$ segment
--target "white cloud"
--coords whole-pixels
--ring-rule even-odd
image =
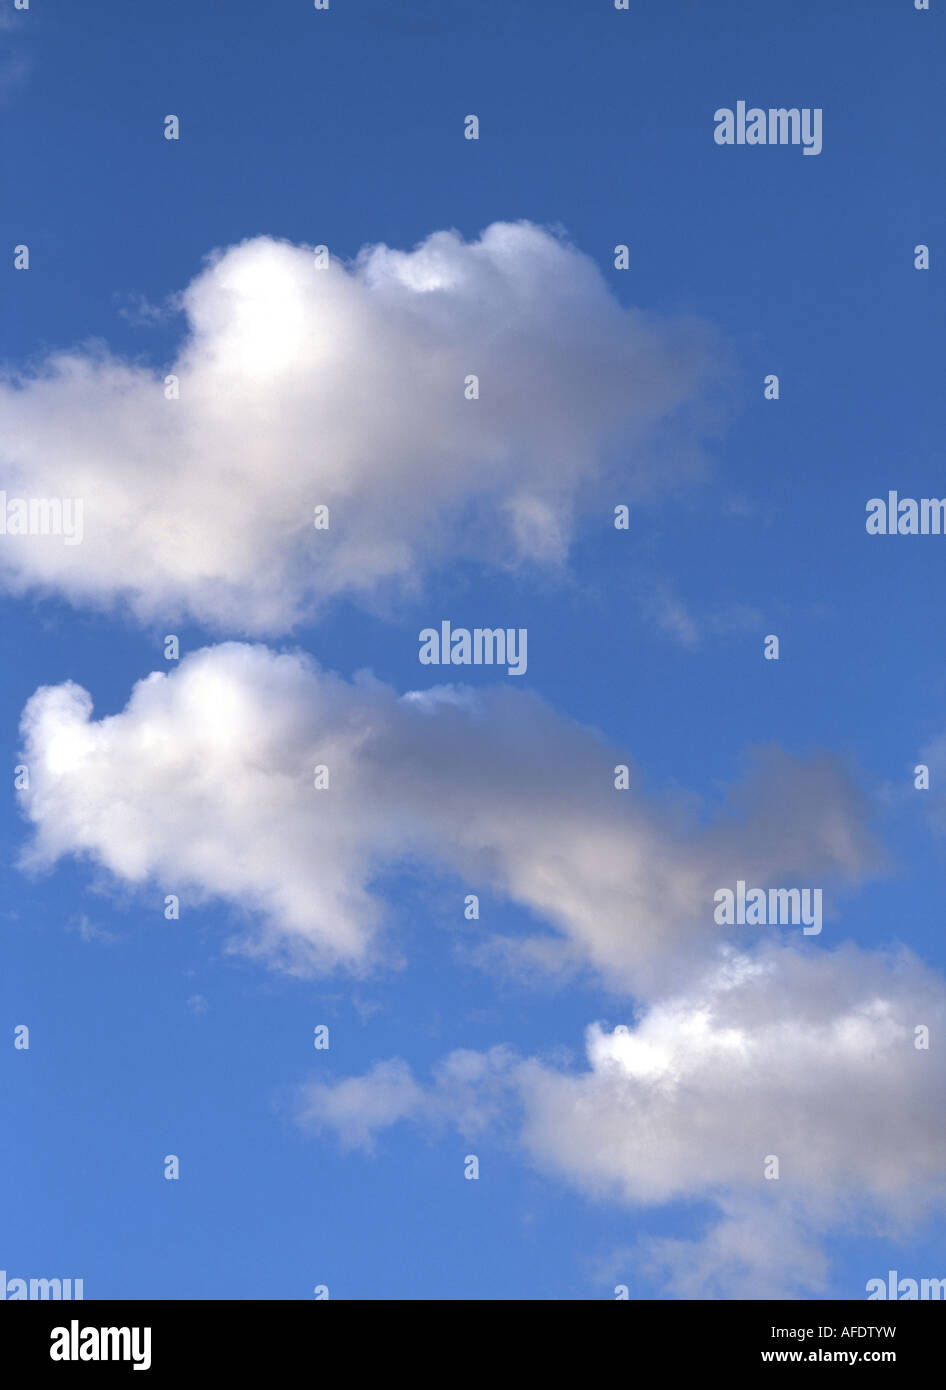
[[[706,825],[613,784],[613,768],[624,756],[529,693],[501,686],[474,692],[455,687],[404,696],[367,677],[349,683],[300,654],[277,655],[264,647],[230,643],[189,654],[172,673],[154,673],[136,685],[124,712],[95,721],[89,694],[73,683],[39,689],[26,705],[21,728],[31,787],[18,795],[35,834],[25,862],[42,867],[68,854],[87,856],[122,881],[170,892],[221,898],[260,917],[253,946],[297,970],[340,963],[362,970],[382,956],[383,907],[372,886],[379,872],[407,864],[433,874],[458,874],[472,892],[493,892],[525,907],[565,939],[570,952],[621,986],[650,989],[695,970],[725,942],[749,943],[752,928],[718,928],[713,921],[713,892],[740,877],[774,886],[799,873],[805,882],[864,875],[877,862],[859,801],[841,769],[825,756],[802,761],[771,751],[760,756],[728,806]],[[313,769],[328,766],[330,790],[313,789]],[[533,961],[548,955],[541,940],[525,952]]]
[[[595,1198],[613,1199],[632,1207],[702,1199],[720,1214],[700,1240],[644,1242],[637,1251],[641,1266],[662,1271],[670,1291],[680,1297],[791,1296],[823,1287],[826,1269],[822,1238],[833,1230],[864,1229],[898,1237],[946,1201],[946,1076],[937,1058],[946,1030],[946,991],[943,980],[908,954],[893,957],[848,946],[830,952],[768,946],[715,967],[686,991],[648,1007],[636,1025],[609,1031],[595,1024],[587,1032],[585,1069],[572,1072],[496,1050],[482,1063],[491,1115],[498,1113],[497,1095],[505,1094],[504,1111],[518,1111],[518,1145],[539,1167]],[[359,1141],[367,1147],[382,1128],[403,1119],[452,1121],[466,1131],[472,1106],[467,1083],[451,1102],[449,1057],[426,1088],[400,1064],[398,1083],[411,1105],[382,1108],[383,1067],[376,1068],[371,1087],[373,1104],[360,1112]],[[322,1083],[306,1090],[299,1120],[339,1130],[336,1093]],[[930,1050],[915,1048],[915,1029],[921,1024],[930,1029]],[[773,1154],[780,1161],[777,1181],[764,1178],[764,1161]],[[341,1081],[341,1093],[354,1099],[354,1081]],[[357,1119],[350,1108],[345,1117],[349,1134]],[[465,1076],[474,1072],[467,1053],[463,1055]]]
[[[735,957],[686,992],[651,1005],[637,1026],[623,1033],[591,1026],[587,1038],[588,1071],[572,1077],[530,1063],[521,1079],[528,1117],[523,1136],[529,1148],[588,1191],[611,1193],[633,1202],[662,1203],[681,1197],[762,1193],[776,1184],[763,1180],[763,1158],[771,1153],[780,1159],[778,1191],[803,1208],[842,1210],[854,1200],[866,1200],[904,1219],[917,1215],[931,1198],[946,1195],[943,1154],[946,1137],[946,1077],[937,1062],[937,1043],[928,1052],[914,1047],[914,1029],[926,1024],[934,1040],[946,1037],[946,995],[942,980],[909,956],[894,960],[848,946],[829,952],[767,947],[752,956]]]
[[[657,1238],[642,1241],[629,1253],[632,1269],[641,1268],[647,1275],[661,1280],[668,1296],[683,1299],[765,1299],[809,1298],[826,1292],[831,1264],[820,1241],[791,1214],[782,1208],[755,1203],[732,1204],[735,1210],[726,1213],[726,1203],[721,1204],[725,1214],[696,1239]]]
[[[667,321],[620,307],[590,259],[531,223],[495,224],[470,244],[453,232],[437,232],[411,253],[367,247],[352,264],[317,270],[311,249],[261,237],[218,253],[179,297],[190,331],[169,371],[180,378],[180,400],[165,400],[164,375],[92,347],[54,356],[38,370],[0,384],[3,485],[10,496],[83,499],[84,540],[71,547],[50,536],[4,536],[0,545],[0,580],[13,590],[53,591],[80,605],[126,601],[141,619],[170,621],[179,613],[233,633],[283,632],[334,595],[385,603],[417,586],[428,568],[466,556],[500,565],[559,564],[567,553],[576,511],[593,504],[606,479],[620,476],[622,499],[663,487],[700,466],[693,407],[719,367],[712,334],[695,320]],[[330,506],[330,530],[314,530],[314,507]],[[464,380],[479,376],[480,400],[464,399]]]
[[[488,1126],[500,1125],[509,1069],[516,1059],[512,1051],[503,1047],[495,1047],[485,1054],[464,1050],[454,1051],[435,1066],[432,1083],[425,1087],[416,1082],[406,1062],[398,1058],[378,1063],[364,1076],[344,1079],[338,1082],[314,1081],[303,1090],[295,1117],[298,1123],[314,1132],[334,1132],[346,1148],[359,1148],[373,1153],[377,1133],[405,1120],[421,1121],[426,1127],[456,1126],[468,1137],[482,1132]]]

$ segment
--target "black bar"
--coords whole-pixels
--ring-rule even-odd
[[[9,1385],[14,1373],[50,1384],[92,1372],[160,1379],[192,1370],[241,1379],[279,1369],[296,1370],[314,1381],[344,1375],[361,1381],[367,1372],[408,1375],[425,1367],[450,1380],[480,1367],[491,1379],[525,1361],[532,1381],[547,1363],[558,1378],[567,1373],[563,1353],[572,1352],[591,1378],[648,1366],[658,1375],[686,1371],[751,1371],[757,1376],[787,1367],[931,1373],[940,1367],[946,1321],[946,1303],[854,1301],[784,1302],[587,1302],[563,1314],[553,1303],[522,1300],[514,1302],[324,1301],[88,1301],[82,1302],[16,1302],[0,1306],[0,1346]],[[102,1344],[101,1328],[128,1328],[128,1337],[105,1338],[105,1348],[127,1354],[125,1360],[52,1360],[51,1350],[90,1353]],[[590,1347],[581,1340],[589,1332],[596,1338]],[[133,1357],[143,1363],[135,1373]]]

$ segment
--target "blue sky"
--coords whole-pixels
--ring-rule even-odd
[[[66,582],[39,590],[4,583],[2,725],[13,768],[21,713],[36,689],[72,680],[92,695],[96,719],[123,711],[135,681],[164,669],[163,634],[179,633],[183,655],[234,638],[307,653],[346,681],[365,669],[399,693],[438,683],[417,660],[417,632],[433,622],[528,628],[529,666],[521,681],[472,667],[443,677],[542,699],[571,727],[596,728],[638,768],[643,809],[682,800],[697,825],[717,824],[756,747],[776,746],[803,763],[826,749],[846,787],[836,814],[856,821],[848,872],[826,877],[825,931],[798,947],[815,965],[847,940],[865,954],[904,944],[938,973],[946,966],[938,908],[946,885],[934,746],[946,731],[939,539],[867,537],[864,507],[869,497],[940,495],[943,95],[936,62],[944,20],[903,0],[793,4],[605,3],[341,3],[320,14],[299,0],[166,3],[132,14],[116,0],[76,7],[47,0],[1,29],[0,97],[7,122],[1,240],[8,250],[0,345],[6,373],[29,372],[63,349],[95,357],[94,341],[158,379],[173,365],[188,325],[167,303],[199,276],[209,253],[259,236],[329,251],[347,264],[368,244],[408,251],[441,229],[472,243],[494,222],[550,227],[597,267],[610,297],[709,349],[691,391],[687,365],[668,365],[664,385],[702,403],[695,418],[658,420],[637,487],[620,456],[578,488],[567,557],[555,565],[494,563],[456,545],[418,569],[413,592],[335,593],[294,626],[248,631],[233,619],[79,598]],[[564,979],[471,959],[481,939],[557,930],[535,898],[408,853],[380,865],[371,890],[388,909],[385,959],[296,977],[226,946],[260,914],[213,894],[166,922],[160,873],[137,885],[66,849],[38,876],[19,866],[32,827],[12,793],[3,806],[2,1019],[31,1027],[30,1051],[0,1048],[5,1120],[0,1265],[11,1276],[83,1276],[87,1297],[307,1299],[319,1283],[346,1298],[609,1298],[618,1282],[643,1299],[685,1293],[729,1179],[682,1181],[666,1200],[628,1199],[584,1157],[524,1140],[506,1109],[471,1139],[445,1114],[381,1127],[369,1151],[298,1118],[300,1092],[343,1084],[399,1057],[422,1088],[445,1055],[504,1045],[561,1077],[585,1073],[585,1028],[633,1023],[674,988],[695,997],[687,936],[668,945],[659,987],[583,962]],[[802,1193],[804,1237],[830,1260],[824,1273],[780,1284],[779,1262],[704,1289],[718,1297],[758,1288],[803,1297],[861,1297],[867,1280],[894,1267],[915,1277],[946,1275],[941,1187],[924,1156],[934,1121],[903,1137],[902,1181],[846,1182],[844,1142],[812,1163],[825,1188]],[[823,152],[716,147],[712,113],[737,102],[824,108]],[[761,793],[786,838],[817,821],[837,781],[790,789],[769,775]],[[669,1281],[653,1254],[667,1240],[697,1245]],[[763,1184],[736,1214],[783,1209]],[[836,1123],[815,1098],[805,1113],[814,1133]],[[464,893],[481,893],[481,921],[463,920]],[[930,762],[932,790],[914,791],[913,766]],[[876,1132],[895,1122],[878,1082]],[[836,1222],[837,1193],[850,1187],[857,1209]],[[12,269],[12,246],[30,244],[29,272]],[[931,271],[913,269],[915,244],[931,245]],[[631,504],[629,531],[613,529],[613,505]],[[163,1180],[166,1153],[180,1155],[181,1181]],[[162,138],[167,112],[181,115],[180,141]],[[312,1028],[329,1024],[331,1049],[313,1051]],[[480,1181],[463,1180],[464,1155],[480,1155]],[[762,379],[779,374],[780,400],[763,401]],[[781,638],[779,662],[761,658],[767,633]],[[462,139],[468,112],[480,115],[480,140]],[[612,268],[617,243],[630,246],[630,270]],[[131,769],[131,793],[147,801],[147,777]],[[877,1076],[866,1059],[858,1084],[867,1098]],[[691,450],[699,477],[676,467]],[[943,1094],[927,1074],[917,1095]]]

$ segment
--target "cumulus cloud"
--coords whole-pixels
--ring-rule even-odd
[[[350,263],[317,268],[312,249],[262,237],[217,253],[179,297],[189,330],[170,371],[153,371],[94,347],[55,355],[38,368],[0,382],[2,482],[9,496],[83,499],[84,539],[76,546],[49,535],[5,536],[0,547],[0,581],[10,589],[55,592],[77,604],[126,602],[143,621],[186,614],[215,629],[250,635],[284,632],[336,595],[370,603],[415,589],[429,567],[468,556],[501,566],[562,563],[578,512],[608,480],[621,479],[621,501],[661,487],[699,467],[697,403],[718,372],[718,347],[706,326],[621,308],[591,260],[545,230],[522,222],[492,225],[470,244],[451,231],[436,232],[409,254],[375,245]],[[165,399],[164,375],[179,377],[180,399]],[[316,506],[329,507],[329,529],[314,528]],[[480,399],[466,400],[464,382],[479,377]]]
[[[352,683],[321,669],[305,654],[276,654],[265,647],[230,643],[189,654],[172,673],[153,673],[135,686],[124,712],[95,721],[89,694],[73,683],[39,689],[24,708],[22,731],[30,785],[18,794],[35,832],[24,863],[49,866],[65,854],[86,856],[123,882],[224,899],[258,916],[255,946],[296,970],[338,964],[362,970],[379,958],[383,905],[373,886],[380,873],[403,866],[460,877],[472,891],[495,893],[527,908],[581,960],[622,986],[653,989],[669,976],[676,983],[737,931],[747,943],[758,928],[720,928],[713,922],[713,893],[741,878],[765,885],[859,878],[877,862],[859,798],[842,769],[825,755],[800,761],[773,750],[760,755],[725,807],[705,823],[636,789],[615,791],[613,769],[628,758],[527,692],[503,686],[476,691],[451,686],[403,695],[366,676]],[[327,767],[331,786],[315,789],[314,768]]]
[[[481,1063],[493,1112],[499,1082],[507,1110],[518,1112],[517,1144],[537,1165],[591,1196],[651,1207],[681,1200],[704,1200],[719,1216],[697,1241],[656,1240],[635,1251],[640,1268],[661,1271],[670,1291],[681,1297],[784,1296],[820,1289],[827,1273],[822,1238],[831,1229],[865,1229],[896,1237],[946,1202],[946,1077],[936,1058],[946,1027],[946,991],[943,980],[907,953],[894,956],[846,945],[829,953],[770,944],[750,953],[733,953],[689,988],[648,1007],[635,1025],[587,1029],[585,1068],[572,1072],[496,1050]],[[353,1079],[307,1087],[300,1105],[299,1121],[336,1129],[368,1146],[383,1127],[401,1120],[451,1119],[464,1132],[472,1109],[468,1081],[451,1102],[449,1057],[425,1087],[399,1062],[397,1096],[390,1090],[390,1064],[378,1065],[359,1098]],[[764,1178],[764,1163],[772,1155],[780,1162],[777,1181]],[[920,1026],[930,1029],[930,1049],[915,1046]],[[340,1098],[348,1099],[344,1130],[339,1122]],[[475,1070],[464,1053],[464,1077]]]
[[[755,955],[735,956],[688,992],[651,1005],[635,1028],[609,1032],[594,1024],[586,1037],[589,1071],[572,1077],[532,1063],[521,1078],[528,1116],[523,1136],[528,1146],[586,1190],[616,1194],[629,1201],[653,1203],[688,1196],[763,1190],[763,1157],[776,1154],[780,1163],[779,1189],[804,1208],[842,1209],[863,1199],[906,1220],[919,1214],[930,1199],[946,1196],[943,1156],[946,1137],[946,1079],[932,1051],[914,1047],[916,1026],[925,1025],[934,1037],[944,1037],[946,997],[942,980],[909,956],[892,959],[846,946],[830,952],[764,947]]]

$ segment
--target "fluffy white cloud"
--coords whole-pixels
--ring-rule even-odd
[[[317,269],[311,249],[261,237],[217,254],[180,297],[190,330],[170,371],[180,378],[180,400],[165,400],[164,374],[92,349],[55,355],[38,370],[0,384],[1,483],[10,497],[80,498],[84,505],[84,539],[76,546],[50,536],[5,536],[0,547],[0,581],[17,592],[36,587],[84,604],[125,600],[144,621],[184,614],[231,633],[283,632],[325,600],[343,594],[371,602],[412,589],[431,565],[467,556],[501,565],[562,562],[577,511],[610,476],[620,476],[620,502],[699,467],[695,419],[687,413],[718,368],[707,328],[691,320],[667,321],[620,307],[591,260],[541,229],[525,222],[492,225],[472,244],[452,232],[437,232],[411,253],[367,247],[352,264]],[[312,526],[317,505],[330,507],[330,529]],[[464,381],[479,376],[480,399],[465,400]]]
[[[587,1030],[587,1067],[571,1072],[496,1050],[480,1062],[491,1114],[496,1114],[498,1086],[519,1114],[518,1143],[536,1164],[592,1196],[651,1206],[682,1199],[706,1200],[722,1214],[700,1241],[653,1241],[634,1252],[638,1265],[660,1268],[677,1296],[781,1296],[822,1285],[826,1263],[819,1239],[828,1230],[862,1227],[896,1236],[946,1202],[946,1076],[937,1058],[946,1032],[946,988],[942,979],[908,954],[893,957],[848,945],[831,952],[768,945],[751,954],[734,954],[685,991],[648,1007],[635,1026]],[[368,1144],[383,1126],[404,1120],[451,1119],[463,1132],[470,1132],[470,1082],[452,1092],[450,1057],[424,1087],[399,1063],[397,1094],[390,1087],[390,1063],[377,1066],[370,1077],[308,1087],[299,1111],[300,1122],[337,1129],[346,1141]],[[764,1178],[764,1160],[773,1154],[780,1161],[777,1181]],[[930,1050],[914,1046],[920,1025],[930,1030]],[[464,1079],[475,1072],[469,1054],[462,1054]],[[341,1098],[350,1101],[340,1125]]]
[[[458,874],[474,892],[494,892],[525,906],[565,939],[570,952],[620,985],[652,989],[669,976],[677,984],[725,941],[749,942],[756,928],[719,928],[713,922],[713,892],[744,877],[762,885],[862,876],[876,860],[859,801],[841,769],[825,756],[800,762],[774,751],[762,756],[722,813],[705,825],[634,790],[614,790],[613,768],[628,759],[527,692],[501,686],[477,692],[449,687],[402,696],[368,677],[349,683],[300,654],[276,654],[264,647],[230,643],[192,653],[171,673],[154,673],[136,685],[124,712],[95,721],[90,695],[72,683],[36,691],[21,721],[30,787],[20,792],[21,807],[36,831],[26,862],[43,866],[66,854],[86,855],[126,883],[157,883],[162,891],[214,896],[261,915],[256,945],[296,969],[342,962],[358,970],[378,959],[383,908],[371,885],[379,873],[408,863],[432,874]],[[330,789],[313,788],[315,766],[329,768]],[[541,937],[530,956],[542,958]]]
[[[946,1036],[946,993],[942,980],[908,955],[896,960],[848,946],[831,952],[765,947],[757,955],[735,956],[685,993],[652,1004],[634,1029],[607,1032],[595,1024],[587,1035],[588,1071],[573,1077],[530,1063],[520,1077],[528,1117],[523,1134],[527,1146],[587,1190],[614,1193],[630,1201],[656,1203],[682,1196],[763,1192],[776,1184],[763,1180],[763,1157],[776,1154],[781,1164],[777,1190],[802,1207],[840,1210],[863,1199],[904,1220],[918,1214],[931,1199],[945,1197],[946,1077],[937,1061],[937,1040]],[[917,1025],[927,1026],[935,1042],[927,1052],[913,1045]]]

